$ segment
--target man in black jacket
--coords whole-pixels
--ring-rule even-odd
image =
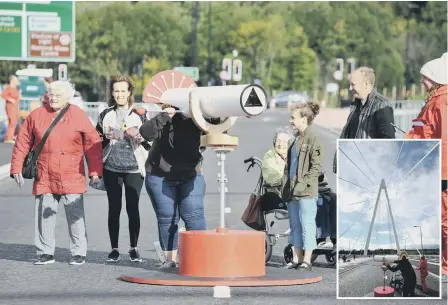
[[[401,260],[393,262],[397,265],[393,266],[393,267],[388,264],[386,265],[387,269],[393,272],[401,271],[402,276],[404,282],[402,290],[402,297],[415,297],[416,275],[414,269],[411,264],[407,258],[407,254],[403,252],[400,254]]]
[[[364,67],[360,67],[351,74],[350,81],[350,90],[355,99],[350,106],[350,113],[348,117],[347,122],[342,131],[340,138],[343,139],[395,139],[394,116],[392,104],[374,88],[375,82],[375,76],[373,68]],[[332,170],[336,173],[336,153],[335,156]]]

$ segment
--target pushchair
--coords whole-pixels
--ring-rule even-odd
[[[281,207],[278,208],[263,210],[263,216],[265,220],[266,226],[264,230],[265,234],[265,260],[266,264],[271,258],[273,249],[279,239],[284,237],[288,237],[290,233],[289,229],[282,233],[272,233],[272,228],[275,222],[276,221],[272,221],[268,224],[267,216],[273,213],[276,220],[288,220],[288,211],[285,203],[281,204],[277,204],[272,205]],[[319,255],[324,255],[328,264],[332,266],[336,264],[336,250],[332,248],[318,248],[313,251],[312,259],[311,263],[315,261]],[[243,161],[250,164],[247,170],[249,172],[250,169],[256,165],[260,168],[260,175],[259,179],[263,186],[261,195],[264,196],[264,200],[269,200],[269,196],[266,197],[266,188],[263,184],[262,169],[262,160],[255,157],[251,157]],[[293,261],[292,244],[287,244],[284,249],[283,254],[283,263],[287,264]],[[316,237],[320,237],[317,231]],[[319,186],[319,193],[321,192],[321,188]],[[327,187],[325,191],[329,191]]]
[[[404,284],[404,280],[400,270],[398,270],[392,274],[392,277],[389,283],[389,286],[393,288],[398,292],[400,293],[402,290]]]

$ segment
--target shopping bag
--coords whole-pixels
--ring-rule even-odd
[[[263,212],[261,202],[262,204],[262,194],[261,196],[262,179],[260,178],[255,191],[250,195],[248,205],[245,210],[241,218],[242,221],[249,227],[257,231],[261,231],[266,229],[266,224]]]

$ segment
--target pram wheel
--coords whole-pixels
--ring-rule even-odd
[[[292,244],[287,244],[284,249],[283,262],[285,266],[293,261],[293,255]]]
[[[319,255],[318,254],[314,254],[314,252],[311,256],[311,263],[314,263],[316,259],[317,259]]]
[[[271,238],[266,231],[265,238],[265,262],[267,263],[270,259],[272,255],[272,243]]]
[[[336,254],[334,253],[328,253],[326,254],[325,255],[326,260],[328,264],[328,265],[333,266],[336,264]]]

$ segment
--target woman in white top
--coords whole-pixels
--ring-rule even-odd
[[[137,131],[146,119],[146,112],[134,109],[134,92],[135,86],[130,78],[122,76],[111,77],[109,88],[110,95],[107,108],[101,112],[96,129],[102,138],[104,170],[103,177],[104,183],[107,193],[109,204],[108,226],[111,245],[112,250],[107,259],[108,262],[118,262],[120,255],[118,248],[119,224],[122,205],[122,195],[123,183],[125,188],[126,208],[129,220],[130,249],[129,254],[130,260],[136,262],[142,262],[137,250],[137,246],[140,229],[139,204],[139,199],[145,176],[145,162],[147,158],[147,145]]]

